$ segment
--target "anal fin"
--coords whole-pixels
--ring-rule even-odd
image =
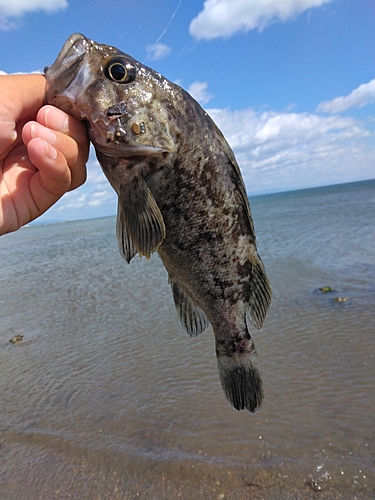
[[[209,327],[209,323],[208,318],[202,309],[194,303],[187,293],[183,290],[179,284],[170,277],[169,282],[171,286],[174,301],[179,320],[182,328],[190,337],[196,337]]]
[[[145,256],[148,260],[153,252],[155,252],[165,238],[166,232],[163,217],[155,200],[142,175],[135,175],[131,182],[120,186],[119,198],[122,214],[118,220],[118,224],[125,224],[126,230],[118,227],[118,235],[122,235],[122,248],[125,254],[131,255],[132,251],[138,252],[139,256]],[[132,244],[133,250],[130,249]]]

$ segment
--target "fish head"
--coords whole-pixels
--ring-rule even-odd
[[[160,75],[114,47],[97,43],[78,33],[68,38],[54,63],[45,69],[47,85],[46,102],[87,123],[88,132],[91,140],[97,150],[110,157],[126,157],[170,153],[175,150],[178,130],[169,112],[173,98],[173,85]]]

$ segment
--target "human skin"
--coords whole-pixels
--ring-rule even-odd
[[[84,124],[60,110],[50,105],[44,105],[46,82],[44,76],[40,74],[0,75],[0,235],[14,231],[40,216],[61,198],[63,194],[82,185],[86,179],[86,164],[88,157],[89,141]]]

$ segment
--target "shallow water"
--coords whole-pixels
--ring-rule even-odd
[[[261,412],[254,415],[230,409],[222,392],[216,366],[212,329],[191,340],[180,330],[165,272],[157,256],[148,261],[135,258],[128,266],[117,253],[114,218],[108,218],[27,228],[0,239],[0,500],[67,498],[88,499],[178,498],[273,499],[347,498],[370,499],[375,498],[375,385],[374,350],[375,257],[373,219],[375,200],[375,181],[253,198],[251,202],[260,252],[274,290],[274,301],[262,332],[253,332],[265,383],[265,401]],[[25,339],[17,346],[8,342],[20,333]],[[318,288],[329,284],[335,291],[324,295]],[[340,296],[345,302],[334,302]]]

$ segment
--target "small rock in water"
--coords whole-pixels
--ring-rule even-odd
[[[12,339],[8,341],[12,344],[16,344],[15,345],[19,344],[23,341],[24,337],[25,336],[20,334],[18,335]]]
[[[319,289],[322,293],[326,293],[333,292],[336,290],[328,286],[323,286],[325,287],[320,287]]]
[[[334,300],[334,302],[338,303],[342,303],[348,301],[348,297],[336,297]]]
[[[311,479],[305,483],[308,486],[315,492],[317,492],[322,490],[322,486],[318,483],[319,482],[312,477],[311,478]]]

